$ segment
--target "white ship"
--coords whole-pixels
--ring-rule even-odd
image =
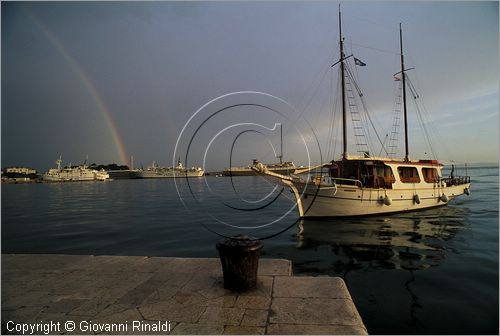
[[[201,177],[205,174],[202,168],[198,167],[185,168],[179,160],[176,167],[160,167],[153,161],[152,165],[145,170],[139,170],[137,174],[138,178],[163,178],[186,177]]]
[[[289,175],[294,173],[296,169],[296,165],[292,162],[284,162],[282,163],[268,164],[266,165],[269,171],[280,174],[285,175]],[[252,170],[251,165],[246,167],[232,167],[224,169],[222,173],[225,176],[252,176],[258,174]],[[254,160],[254,164],[258,163],[257,160]]]
[[[340,64],[342,111],[343,153],[341,158],[328,163],[300,170],[289,176],[274,173],[261,163],[256,164],[251,168],[256,172],[277,180],[291,189],[294,193],[300,217],[328,217],[374,215],[411,211],[446,205],[451,200],[461,195],[470,193],[470,176],[454,176],[453,165],[450,177],[443,177],[442,173],[443,165],[436,160],[413,160],[409,158],[406,98],[406,84],[414,94],[414,86],[405,82],[409,81],[404,64],[401,27],[400,26],[401,64],[400,78],[404,113],[405,157],[401,159],[390,157],[372,157],[365,150],[362,156],[349,155],[347,151],[346,106],[349,110],[356,140],[363,135],[359,131],[360,112],[353,108],[353,91],[360,91],[348,61],[352,55],[345,57],[341,27],[341,17],[339,11],[340,51],[340,60],[333,65]],[[317,174],[302,175],[298,174],[316,170]],[[354,58],[355,65],[366,65],[359,60]],[[413,94],[416,100],[419,95]],[[399,121],[394,125],[399,126]]]
[[[280,124],[280,153],[277,157],[280,163],[266,164],[267,169],[271,172],[284,175],[288,175],[292,174],[296,171],[296,167],[294,163],[290,161],[283,162],[283,139],[282,124]],[[223,170],[222,175],[227,176],[253,176],[258,174],[253,170],[251,165],[244,167],[230,167]],[[257,164],[259,160],[253,159],[253,165]]]
[[[104,181],[109,179],[109,175],[104,170],[98,171],[94,169],[90,169],[84,164],[79,166],[73,167],[67,167],[61,168],[62,159],[61,155],[56,162],[58,168],[52,168],[47,172],[43,175],[43,180],[47,182],[59,182],[82,181]]]

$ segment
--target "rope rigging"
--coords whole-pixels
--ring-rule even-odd
[[[363,108],[363,113],[360,114],[364,122],[365,128],[365,134],[368,138],[367,139],[367,143],[371,150],[369,152],[374,153],[373,148],[374,150],[373,146],[368,139],[371,139],[370,129],[370,125],[375,133],[376,137],[381,147],[380,153],[383,150],[388,156],[388,152],[383,141],[382,141],[380,136],[377,130],[377,128],[371,115],[369,112],[364,96],[354,76],[351,66],[347,62],[346,65],[347,75],[350,80],[354,85],[358,94],[358,96]]]
[[[428,125],[433,125],[429,122],[425,113],[426,111],[425,107],[415,86],[408,75],[405,72],[404,76],[414,104],[418,123],[423,132],[427,149],[432,158],[438,159],[437,153],[434,148],[433,143],[432,135],[437,133],[429,129]],[[396,98],[394,105],[394,113],[393,122],[389,139],[389,143],[388,148],[391,150],[389,154],[393,158],[397,153],[399,141],[398,137],[401,124],[401,110],[402,82],[399,78],[395,78],[398,83]]]
[[[361,44],[351,42],[351,46],[352,45],[359,47],[376,51],[389,54],[396,55],[400,56],[400,53],[392,51],[379,48],[369,46]]]
[[[297,110],[299,113],[293,116],[287,123],[283,125],[282,133],[284,137],[302,117],[309,107],[311,103],[316,96],[319,88],[323,82],[330,67],[330,63],[335,51],[335,46],[332,46],[329,50],[328,55],[322,63],[313,79],[301,98],[299,100],[301,103],[309,94],[309,97],[306,103],[302,108],[298,108]],[[271,152],[270,148],[263,157],[267,157]],[[293,160],[293,158],[289,156],[289,160]]]
[[[338,95],[334,99],[333,94],[329,95],[330,99],[330,119],[328,124],[329,132],[327,138],[328,142],[326,154],[326,158],[335,158],[336,150],[336,142],[338,135],[340,125],[337,121],[337,114],[334,112],[337,111]],[[335,88],[333,88],[333,77],[334,72],[331,72],[330,88],[330,92],[339,92],[340,80],[340,71],[337,75],[337,80]],[[335,134],[333,137],[334,128],[335,130]]]
[[[426,125],[429,123],[427,123],[418,103],[418,99],[420,98],[413,84],[408,76],[406,76],[406,78],[409,84],[409,88],[412,94],[414,99],[414,103],[416,110],[418,119],[421,127],[422,127],[425,137],[427,141],[428,148],[432,156],[432,157],[437,158],[436,153],[433,147],[430,134],[428,129]]]
[[[397,155],[399,144],[399,135],[402,124],[402,79],[398,80],[393,108],[394,116],[393,122],[383,139],[377,130],[386,128],[377,124],[377,120],[369,112],[363,93],[358,84],[358,70],[359,60],[353,57],[353,46],[370,49],[397,56],[401,56],[401,53],[356,43],[348,39],[351,54],[333,65],[343,62],[345,71],[344,75],[346,98],[346,108],[350,116],[357,153],[383,154],[392,158]],[[329,82],[329,110],[327,139],[325,157],[329,159],[334,159],[337,152],[338,137],[341,127],[340,116],[337,112],[339,105],[339,84],[342,77],[339,72],[336,82],[332,71]],[[399,77],[403,75],[413,99],[418,122],[426,139],[426,145],[433,156],[437,158],[432,139],[434,133],[440,135],[436,132],[432,128],[436,126],[431,123],[426,123],[427,111],[423,101],[418,101],[420,97],[415,86],[404,71]],[[310,108],[313,101],[318,95],[319,89],[324,82],[331,63],[331,57],[338,48],[334,48],[323,66],[319,68],[317,73],[300,102],[305,102],[302,108],[298,109],[299,115],[282,128],[284,133]],[[372,128],[381,149],[376,153],[372,141]],[[348,58],[353,58],[356,65],[352,65],[353,61],[349,61]]]
[[[349,108],[350,113],[353,132],[358,153],[369,153],[371,150],[371,146],[367,132],[366,121],[363,114],[359,111],[354,94],[354,89],[359,90],[355,82],[352,77],[352,73],[349,67],[347,61],[345,64],[346,73],[345,78],[346,103]]]
[[[435,142],[439,143],[443,153],[447,153],[449,156],[454,157],[456,156],[455,147],[450,148],[447,144],[447,142],[442,136],[436,126],[438,124],[434,122],[430,122],[434,117],[429,113],[425,103],[425,99],[420,99],[422,110],[424,115],[429,122],[427,124],[431,132],[430,133],[433,137]],[[416,87],[421,87],[418,80],[418,74],[419,73],[415,72],[414,78],[416,82]],[[422,92],[422,90],[419,91]]]
[[[398,87],[396,91],[393,111],[394,111],[393,123],[389,138],[389,143],[388,147],[390,151],[388,154],[389,157],[393,157],[397,154],[399,130],[401,125],[401,114],[402,92],[402,83],[398,78]]]

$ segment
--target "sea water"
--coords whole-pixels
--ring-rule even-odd
[[[498,334],[499,313],[498,290],[499,194],[498,167],[469,168],[472,179],[471,195],[458,198],[446,206],[418,212],[386,216],[333,220],[297,220],[297,213],[289,191],[269,184],[258,177],[217,178],[211,177],[186,181],[169,179],[121,180],[103,182],[2,185],[2,253],[39,253],[205,257],[218,257],[215,245],[222,235],[230,236],[239,232],[256,237],[266,237],[262,254],[264,258],[284,258],[292,260],[294,274],[341,276],[345,281],[370,334]]]

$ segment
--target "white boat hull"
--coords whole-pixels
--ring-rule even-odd
[[[138,173],[138,177],[141,178],[173,178],[194,177],[201,177],[205,174],[204,173],[203,171],[183,172],[166,172],[164,173],[162,172],[143,171]]]
[[[337,185],[336,188],[332,187],[323,187],[317,190],[317,186],[309,184],[305,192],[300,199],[303,211],[302,217],[335,217],[376,215],[420,210],[445,205],[451,200],[460,195],[464,194],[465,188],[470,188],[470,184],[446,187],[437,186],[432,188],[406,189],[383,189],[361,188],[353,186],[347,186]],[[389,205],[383,202],[387,196],[391,201]],[[299,192],[305,185],[297,185]],[[418,195],[418,203],[415,195]]]
[[[93,177],[95,176],[89,177],[85,177],[87,176],[81,177],[72,177],[62,176],[64,177],[57,176],[53,176],[43,175],[43,180],[47,182],[69,182],[88,181],[92,181],[97,180]]]
[[[62,156],[61,155],[57,161],[56,160],[57,168],[52,168],[47,171],[43,176],[43,180],[46,182],[68,182],[91,181],[96,181],[94,180],[103,181],[109,179],[109,174],[103,170],[98,171],[94,169],[89,169],[85,164],[75,167],[71,167],[61,168]]]
[[[47,173],[43,175],[43,180],[46,182],[71,182],[94,181],[105,181],[109,178],[109,174],[103,171],[98,171],[85,168],[81,169],[50,169]]]
[[[152,165],[145,170],[140,170],[136,173],[138,178],[163,178],[202,177],[204,173],[203,169],[199,167],[185,168],[179,160],[176,167],[163,167],[157,166],[155,162],[153,161]]]

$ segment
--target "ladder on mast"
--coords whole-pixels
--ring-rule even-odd
[[[394,108],[394,116],[392,128],[389,140],[389,145],[388,147],[390,151],[388,154],[392,157],[396,154],[398,146],[398,140],[401,118],[402,93],[401,82],[400,82],[398,90],[398,95],[396,96]]]
[[[349,107],[354,135],[356,141],[357,153],[369,153],[369,149],[365,127],[363,125],[363,121],[356,102],[351,81],[350,80],[349,76],[346,75],[345,82],[345,90],[347,98],[347,104]]]

